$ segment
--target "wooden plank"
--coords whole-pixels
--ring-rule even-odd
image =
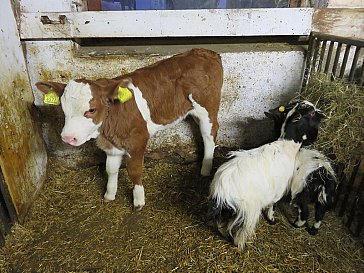
[[[345,37],[364,39],[364,8],[357,8],[353,9],[343,8],[327,8],[325,9],[319,9],[315,10],[313,17],[312,30],[316,32],[334,35]]]
[[[309,35],[311,28],[313,9],[305,8],[292,9],[282,8],[273,9],[243,9],[221,10],[159,10],[137,11],[93,11],[74,13],[22,13],[20,22],[21,28],[20,34],[22,39],[45,39],[62,38],[133,37],[176,37],[211,36],[264,36],[287,35]],[[41,22],[41,16],[48,16],[50,23],[46,24]],[[67,18],[64,24],[59,20],[61,14]]]
[[[1,185],[0,189],[4,195],[6,205],[11,217],[16,213],[20,221],[22,220],[34,199],[40,189],[45,178],[47,156],[43,139],[39,124],[36,121],[33,103],[34,99],[31,88],[28,74],[15,19],[13,14],[11,5],[12,1],[7,0],[5,1],[0,1],[0,9],[1,11],[0,22],[1,29],[0,34],[0,63],[7,64],[0,67],[1,82],[0,89],[0,164],[3,177],[4,185]],[[16,211],[10,208],[12,202]],[[4,192],[10,193],[5,195]]]

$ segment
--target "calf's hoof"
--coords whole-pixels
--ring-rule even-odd
[[[144,205],[137,205],[139,206],[134,206],[133,210],[136,212],[138,212],[142,210],[143,206]]]
[[[105,193],[104,198],[104,202],[110,202],[115,200],[115,197],[113,197],[107,196]]]

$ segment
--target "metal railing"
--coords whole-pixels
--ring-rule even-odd
[[[364,79],[364,40],[347,38],[313,32],[310,36],[303,82],[303,86],[307,86],[306,85],[312,72],[322,72],[331,76],[331,80],[336,78],[345,79],[350,83],[355,83],[359,85],[363,85]],[[350,60],[351,64],[348,65],[350,52],[354,54]],[[349,73],[345,73],[347,67],[351,67]],[[362,56],[360,53],[362,50]]]
[[[347,38],[312,32],[309,41],[302,86],[305,87],[309,81],[311,73],[326,73],[331,80],[338,79],[342,79],[349,84],[354,84],[362,86],[364,82],[364,40]],[[343,218],[344,223],[352,232],[356,236],[360,236],[364,228],[364,174],[362,173],[364,169],[363,159],[364,155],[358,159],[354,159],[354,166],[349,176],[343,172],[343,166],[338,167],[338,175],[340,182],[335,208],[338,215]]]

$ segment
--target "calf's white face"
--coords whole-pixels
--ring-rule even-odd
[[[89,103],[92,98],[91,90],[89,84],[82,83],[76,82],[71,80],[66,87],[62,96],[61,97],[61,104],[63,111],[65,115],[65,124],[62,131],[61,136],[63,141],[71,145],[75,146],[79,146],[92,138],[96,138],[99,134],[98,129],[101,125],[101,122],[98,124],[93,123],[92,119],[84,116],[85,112],[89,110]]]

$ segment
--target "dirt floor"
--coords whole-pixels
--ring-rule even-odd
[[[204,222],[208,185],[211,179],[199,177],[199,163],[193,160],[180,160],[177,156],[157,159],[156,155],[146,159],[144,177],[144,184],[146,192],[146,205],[141,212],[132,212],[132,185],[123,167],[120,171],[118,193],[115,201],[105,204],[102,199],[107,177],[102,166],[95,166],[79,170],[63,167],[57,158],[49,158],[49,176],[39,197],[36,201],[28,220],[22,225],[16,224],[11,233],[7,237],[5,246],[0,249],[0,272],[364,272],[364,244],[353,238],[333,212],[327,214],[318,236],[310,236],[305,229],[295,229],[288,223],[294,216],[286,203],[281,203],[276,214],[279,220],[278,224],[270,226],[262,218],[256,231],[256,239],[248,243],[245,251],[240,251],[217,234],[215,230]],[[214,162],[219,165],[219,159]]]

